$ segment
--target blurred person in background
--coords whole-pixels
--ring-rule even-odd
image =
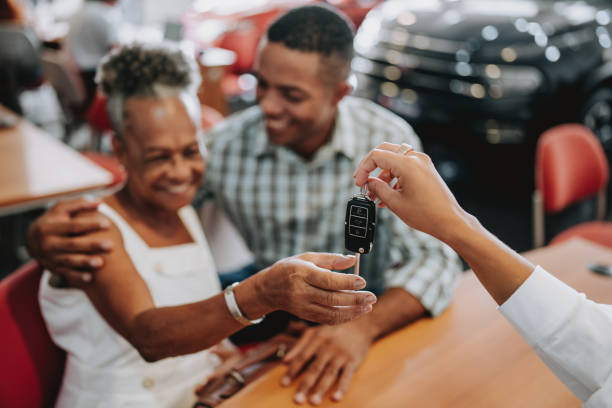
[[[28,23],[26,8],[19,0],[0,0],[0,103],[20,114],[23,112],[19,100],[19,95],[22,90],[33,88],[41,85],[43,81],[43,75],[42,66],[39,55],[41,44]]]
[[[239,281],[283,258],[304,252],[344,252],[344,219],[347,202],[356,192],[352,176],[360,158],[384,140],[421,147],[420,141],[408,124],[399,117],[370,101],[348,96],[351,89],[348,80],[353,52],[353,29],[351,23],[336,11],[325,6],[304,6],[286,13],[270,26],[260,46],[254,69],[258,80],[257,91],[258,105],[230,117],[208,134],[210,146],[204,188],[200,190],[201,199],[214,199],[226,212],[255,256],[255,264],[235,276]],[[374,250],[362,258],[361,271],[371,290],[381,295],[372,313],[350,322],[336,326],[322,325],[309,328],[285,360],[289,367],[281,383],[287,387],[305,370],[293,400],[320,404],[326,395],[340,401],[348,390],[354,374],[376,340],[425,316],[438,316],[450,303],[461,268],[457,255],[447,246],[430,236],[411,229],[387,212],[378,214]],[[29,247],[40,262],[61,272],[70,279],[76,280],[82,271],[97,270],[88,261],[103,262],[92,253],[100,251],[100,240],[70,237],[61,229],[72,222],[70,213],[55,213],[42,216],[30,229]]]
[[[602,408],[612,407],[612,305],[597,304],[515,252],[483,227],[476,218],[462,209],[426,154],[410,151],[401,154],[400,145],[385,142],[364,157],[355,173],[356,184],[362,186],[366,184],[371,198],[378,199],[408,225],[433,236],[450,245],[472,268],[476,276],[499,306],[500,311],[546,364],[569,389],[581,400],[585,407]],[[384,170],[377,178],[369,175],[375,170]],[[397,183],[392,188],[387,184],[396,179]]]
[[[198,138],[199,104],[196,94],[199,77],[195,62],[179,50],[160,46],[153,47],[133,46],[117,50],[101,66],[101,85],[109,100],[109,111],[117,134],[112,147],[128,173],[127,183],[119,192],[106,198],[99,208],[110,227],[92,236],[115,243],[115,250],[105,256],[94,282],[81,288],[58,289],[52,285],[51,272],[45,271],[42,276],[39,296],[42,313],[52,338],[68,354],[62,386],[56,407],[87,408],[108,406],[153,407],[190,407],[195,401],[194,389],[217,367],[219,361],[209,349],[250,321],[274,310],[284,309],[307,319],[329,323],[344,322],[370,310],[375,298],[374,294],[352,290],[365,287],[363,278],[328,271],[351,267],[355,258],[336,254],[306,254],[282,260],[222,293],[211,255],[198,218],[190,204],[204,175],[205,165]],[[227,301],[227,296],[233,297],[237,307]]]
[[[96,89],[95,76],[97,67],[105,54],[113,47],[119,44],[118,34],[122,20],[121,10],[118,4],[118,0],[86,0],[81,8],[69,21],[69,31],[67,37],[67,47],[79,67],[86,93],[86,99],[82,109],[87,109],[95,95]]]

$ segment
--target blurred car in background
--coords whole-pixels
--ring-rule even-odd
[[[533,157],[537,138],[542,131],[555,124],[566,122],[581,122],[593,129],[610,155],[612,148],[612,54],[610,32],[612,14],[609,1],[483,0],[388,0],[372,10],[361,25],[355,40],[356,57],[352,66],[356,81],[356,94],[373,100],[402,116],[414,126],[447,182],[478,181],[489,187],[501,186],[506,191],[511,184],[525,186],[525,192],[531,192],[533,184]]]

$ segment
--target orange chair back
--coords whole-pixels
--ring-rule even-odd
[[[538,142],[536,157],[536,189],[540,191],[543,197],[545,211],[551,213],[558,212],[572,204],[594,195],[607,185],[609,178],[609,167],[604,151],[596,137],[587,127],[577,124],[564,124],[552,128],[543,133]]]
[[[212,127],[223,120],[223,117],[221,113],[215,109],[209,106],[205,105],[201,105],[201,118],[202,130],[206,130]]]
[[[249,72],[252,68],[256,55],[259,42],[268,27],[274,19],[287,9],[288,8],[282,6],[267,8],[244,17],[238,22],[233,30],[228,31],[222,35],[215,42],[215,46],[236,52],[236,61],[231,68],[234,73],[240,73]]]
[[[107,110],[106,103],[107,97],[101,93],[97,93],[91,105],[88,110],[87,115],[87,119],[90,126],[96,130],[101,132],[108,131],[112,130],[112,125]]]
[[[38,292],[41,270],[35,262],[30,262],[7,277],[0,282],[0,335],[2,339],[0,350],[0,407],[40,408],[53,406],[61,383],[65,359],[65,353],[54,344],[49,336],[40,311],[38,299]]]

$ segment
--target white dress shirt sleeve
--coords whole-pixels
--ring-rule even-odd
[[[585,407],[612,407],[612,306],[595,303],[562,282],[538,266],[530,276],[499,309],[502,313],[545,363],[566,386],[583,402]]]

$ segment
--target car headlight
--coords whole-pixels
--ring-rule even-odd
[[[489,86],[489,93],[491,97],[495,98],[525,94],[530,94],[538,91],[542,84],[543,78],[541,71],[536,68],[527,66],[505,66],[490,64],[483,68],[483,73]]]
[[[480,78],[482,83],[470,81],[468,78],[464,79],[454,79],[450,81],[449,86],[451,91],[455,93],[480,99],[488,97],[494,99],[532,94],[539,90],[543,82],[543,75],[537,68],[526,66],[502,66],[494,64],[486,65],[475,65],[470,66],[470,70],[476,74],[475,78]]]

